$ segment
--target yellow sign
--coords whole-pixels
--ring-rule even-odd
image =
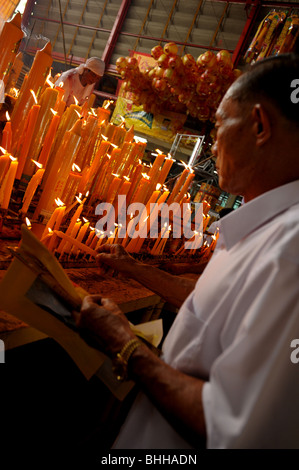
[[[111,119],[112,122],[117,125],[122,122],[121,116],[125,119],[128,127],[134,126],[134,130],[147,134],[166,141],[172,142],[178,131],[181,130],[186,120],[186,116],[187,115],[168,111],[162,114],[154,114],[147,112],[145,112],[142,105],[138,106],[133,103],[133,94],[125,90],[122,84],[120,89],[114,112]],[[145,70],[150,66],[156,65],[156,62],[151,56],[144,54],[140,54],[134,53],[134,57],[137,58],[140,71]]]

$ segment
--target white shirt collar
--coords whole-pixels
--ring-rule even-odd
[[[281,212],[286,210],[293,205],[299,202],[299,180],[297,180],[267,192],[245,204],[219,221],[219,228],[220,232],[218,244],[220,246],[224,244],[227,250],[231,248],[243,238],[254,231]]]

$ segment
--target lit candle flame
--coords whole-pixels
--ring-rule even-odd
[[[115,101],[112,100],[108,100],[107,103],[104,104],[103,108],[106,109]]]
[[[130,181],[130,178],[126,176],[123,177],[123,178],[128,181]]]
[[[78,105],[79,101],[73,94],[74,102],[75,100],[75,105]]]
[[[0,148],[1,152],[5,154],[6,152],[7,154],[7,150],[0,146]]]
[[[17,158],[10,155],[11,156],[9,156],[12,161],[17,161]]]
[[[94,108],[91,108],[90,110],[92,115],[97,116],[97,115]]]
[[[52,76],[51,78],[51,72],[50,72],[46,80],[46,83],[52,88],[54,88],[54,84],[51,80]]]
[[[163,154],[163,152],[161,150],[157,149],[155,149],[158,154]]]
[[[30,91],[33,97],[36,104],[38,103],[35,92],[31,89]]]
[[[75,197],[80,204],[82,203],[82,200],[77,196],[75,196]]]
[[[12,88],[10,92],[12,94],[16,97],[18,97],[20,90],[19,90],[16,88]]]
[[[54,114],[52,115],[56,115],[57,114],[57,110],[56,112],[53,108],[50,108],[50,111]]]
[[[29,219],[26,217],[25,220],[27,227],[31,227],[31,223]]]
[[[89,194],[89,191],[87,191],[85,195],[86,197],[87,198]]]
[[[58,87],[63,88],[64,87],[64,83],[65,82],[61,81],[58,86]]]
[[[136,143],[141,143],[139,142],[143,143],[147,143],[147,139],[137,136],[134,136],[134,139]]]
[[[48,228],[48,232],[51,233],[54,231],[49,227]]]
[[[119,174],[115,174],[113,173],[111,174],[117,178],[119,177]]]
[[[38,168],[42,168],[44,166],[42,164],[32,159],[32,161]]]
[[[150,178],[146,173],[142,173],[142,175],[144,178],[149,180]]]
[[[83,220],[86,224],[88,221],[89,220],[83,217]]]
[[[101,137],[106,141],[108,140],[108,137],[107,137],[102,134],[101,133]]]
[[[6,120],[9,121],[10,121],[10,116],[7,110],[6,113]]]
[[[188,166],[184,161],[180,160],[180,161],[183,165],[185,168],[186,169],[188,169]]]
[[[60,206],[64,206],[64,203],[58,198],[56,198],[55,201],[56,205],[62,207]]]
[[[79,172],[81,172],[81,169],[77,164],[73,163],[72,168],[72,170],[73,172],[77,170]]]
[[[76,110],[75,111],[77,114],[79,118],[81,118],[81,114]]]
[[[160,189],[162,185],[159,183],[156,185],[156,189],[157,191],[160,190]]]
[[[119,147],[115,144],[111,143],[111,146],[115,148],[117,148]]]

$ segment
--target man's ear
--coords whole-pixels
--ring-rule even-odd
[[[256,140],[257,145],[259,146],[263,145],[268,141],[271,136],[271,125],[269,117],[268,112],[262,104],[255,104],[252,110],[253,125],[253,129],[255,134]]]

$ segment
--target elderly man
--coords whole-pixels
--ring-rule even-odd
[[[65,91],[64,100],[67,106],[71,104],[75,103],[75,97],[79,105],[83,105],[88,99],[94,89],[95,85],[104,74],[105,68],[105,62],[96,57],[91,57],[83,64],[73,69],[71,69],[61,74],[54,84],[57,86],[62,86]]]
[[[125,317],[112,301],[95,296],[85,297],[77,324],[81,329],[95,334],[101,347],[113,358],[118,357],[127,373],[140,387],[141,391],[130,411],[115,443],[114,448],[169,449],[212,448],[299,448],[299,233],[299,107],[296,90],[299,86],[299,58],[292,55],[281,55],[256,63],[230,87],[217,110],[216,119],[217,136],[214,148],[221,189],[234,194],[243,195],[245,204],[220,221],[220,235],[214,255],[194,287],[190,280],[179,278],[133,260],[118,246],[103,246],[98,258],[100,265],[119,270],[181,307],[163,345],[162,357],[158,357],[134,336]]]

